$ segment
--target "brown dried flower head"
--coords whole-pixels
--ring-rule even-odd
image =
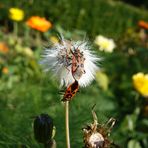
[[[96,114],[93,110],[92,108],[92,113],[94,121],[94,122],[88,125],[87,124],[85,128],[83,128],[84,140],[84,146],[85,144],[84,148],[110,148],[112,144],[109,139],[109,135],[115,123],[115,119],[114,118],[110,118],[107,122],[108,123],[102,124],[98,124],[98,122]]]

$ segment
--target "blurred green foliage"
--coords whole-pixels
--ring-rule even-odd
[[[71,146],[79,148],[83,146],[83,142],[82,127],[88,123],[92,122],[91,107],[96,103],[96,112],[100,123],[106,122],[110,117],[114,117],[117,121],[111,133],[111,139],[122,148],[148,148],[148,109],[145,108],[148,106],[148,100],[137,93],[134,89],[132,83],[132,75],[138,72],[148,73],[147,65],[148,57],[148,47],[146,43],[142,41],[139,36],[140,30],[136,24],[140,19],[148,20],[148,11],[136,8],[123,3],[109,0],[106,1],[102,0],[69,0],[52,0],[48,1],[32,0],[25,1],[11,0],[0,0],[0,9],[1,13],[0,18],[0,42],[5,42],[9,49],[7,53],[0,52],[0,137],[0,147],[16,148],[17,147],[35,148],[44,147],[35,141],[33,136],[32,125],[34,117],[42,113],[47,113],[53,117],[57,132],[55,138],[57,142],[57,147],[61,148],[65,147],[64,105],[60,101],[61,97],[59,94],[58,81],[57,83],[51,73],[44,73],[39,65],[40,55],[44,46],[48,46],[50,37],[57,35],[60,31],[67,39],[84,39],[86,32],[92,42],[95,36],[99,34],[105,35],[114,38],[117,46],[114,52],[108,53],[99,51],[98,47],[94,45],[93,48],[98,56],[103,57],[100,65],[101,71],[96,76],[96,81],[86,88],[82,88],[70,104],[70,128]],[[26,27],[25,22],[18,22],[18,37],[14,31],[14,22],[8,18],[8,10],[12,7],[18,7],[24,10],[26,19],[33,15],[43,16],[49,19],[53,24],[53,28],[44,34]],[[8,68],[8,72],[3,69]]]
[[[62,28],[63,28],[68,31],[72,31],[75,29],[83,30],[87,31],[88,36],[93,37],[97,34],[103,34],[112,37],[119,37],[127,28],[134,27],[140,19],[143,19],[148,20],[148,16],[147,11],[136,8],[133,7],[128,5],[121,2],[116,2],[112,0],[105,0],[107,1],[101,0],[66,0],[51,0],[49,1],[45,0],[39,1],[41,0],[27,0],[29,1],[23,0],[20,1],[16,0],[8,0],[10,1],[1,0],[2,6],[3,6],[1,10],[2,14],[0,17],[0,19],[5,19],[7,15],[7,10],[11,7],[17,7],[21,8],[25,11],[26,17],[27,18],[32,15],[37,15],[46,17],[50,20],[56,25],[60,24]]]

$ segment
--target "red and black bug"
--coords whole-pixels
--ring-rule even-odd
[[[79,86],[78,81],[74,80],[76,81],[69,86],[68,87],[66,90],[62,100],[62,101],[66,102],[64,101],[71,101],[74,96],[75,96],[79,89]]]

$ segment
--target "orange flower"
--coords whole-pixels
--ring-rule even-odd
[[[148,23],[144,21],[143,22],[142,20],[138,22],[138,24],[141,28],[148,29]]]
[[[52,26],[51,22],[46,20],[47,19],[37,16],[33,16],[27,20],[27,25],[32,28],[42,32],[44,32],[48,31],[48,28],[49,30]]]
[[[8,74],[9,71],[7,67],[3,67],[2,72],[4,74]]]
[[[0,42],[0,52],[5,53],[6,53],[10,50],[9,49],[6,43],[2,42]]]

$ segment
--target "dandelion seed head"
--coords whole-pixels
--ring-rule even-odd
[[[99,69],[96,64],[100,59],[89,49],[91,48],[88,43],[89,42],[83,41],[72,41],[66,40],[62,37],[61,41],[60,42],[55,44],[50,48],[45,49],[42,57],[41,64],[42,64],[45,71],[47,71],[51,70],[55,76],[59,79],[61,87],[62,86],[64,85],[67,86],[71,84],[76,80],[78,81],[80,86],[84,87],[90,84],[95,77],[95,74],[98,69]]]

